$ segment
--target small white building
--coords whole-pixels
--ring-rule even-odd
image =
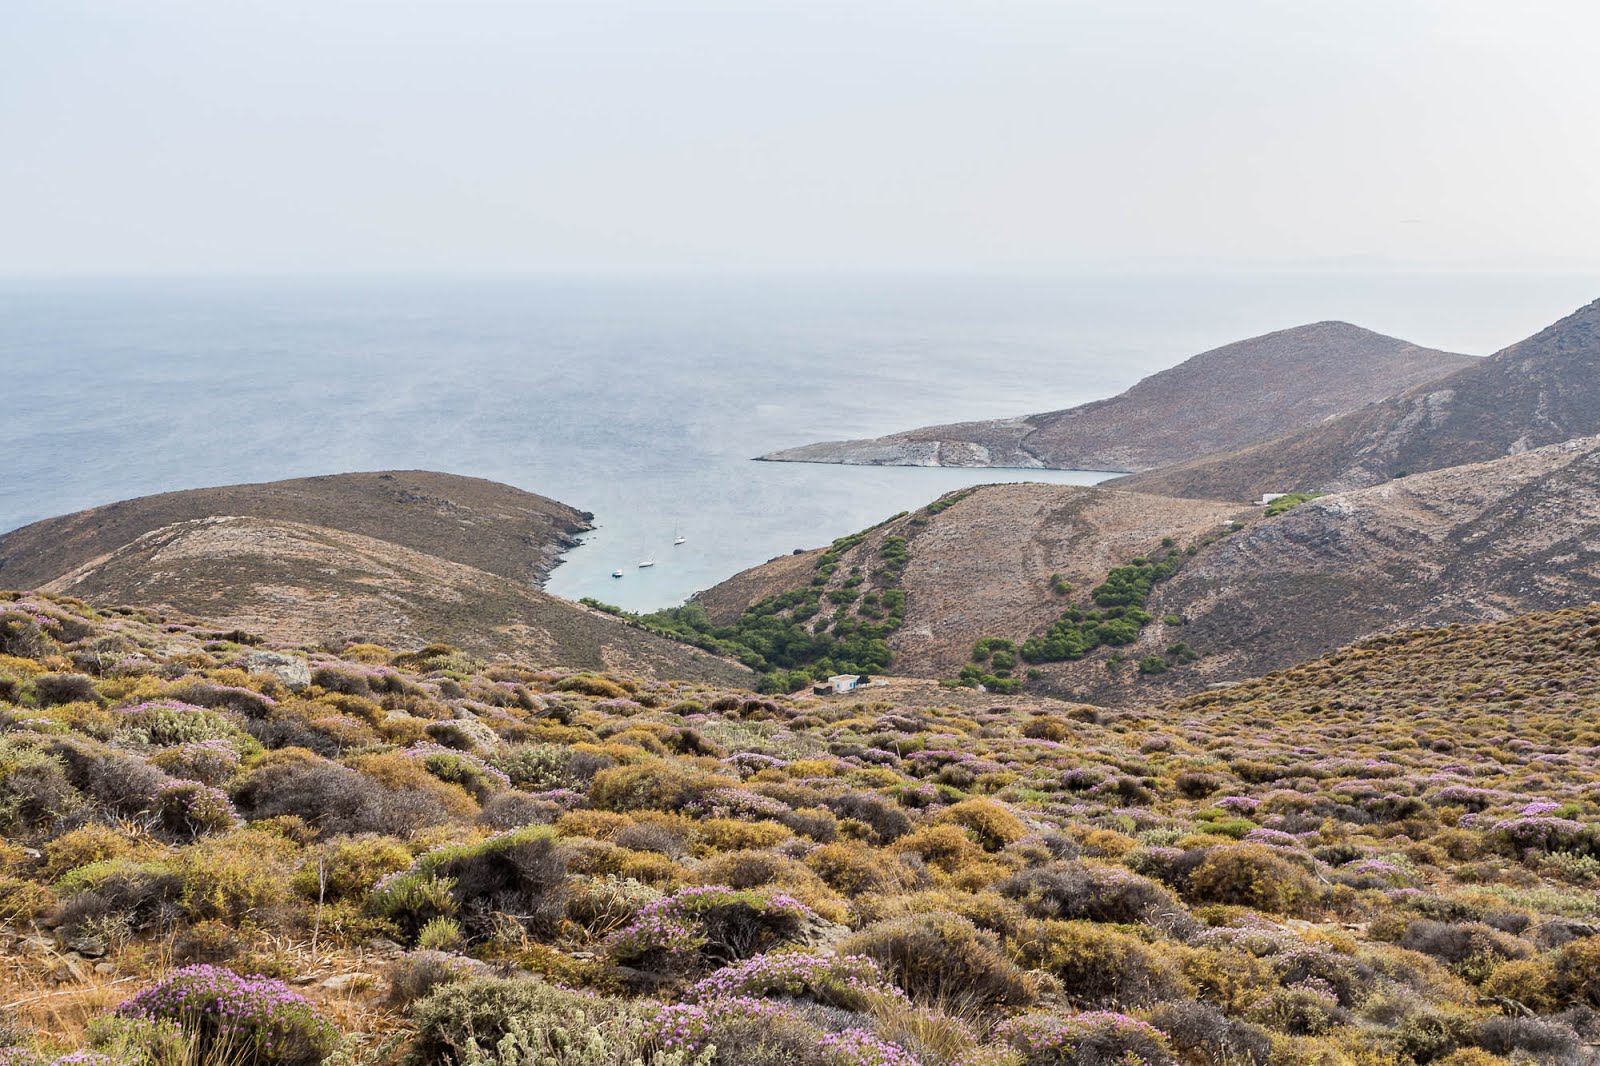
[[[860,680],[859,675],[835,675],[828,678],[828,682],[835,694],[841,694],[853,691],[857,688]]]
[[[1265,493],[1259,500],[1259,506],[1267,506],[1279,499],[1289,495],[1289,493]]]

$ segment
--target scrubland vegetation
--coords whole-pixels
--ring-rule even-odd
[[[1132,644],[1156,617],[1144,609],[1154,587],[1176,573],[1186,559],[1217,538],[1211,535],[1184,550],[1169,536],[1155,553],[1112,569],[1101,584],[1090,590],[1090,606],[1073,606],[1044,632],[1016,642],[1002,637],[983,638],[975,643],[971,659],[952,683],[964,687],[979,687],[1001,694],[1014,694],[1022,690],[1025,676],[1019,676],[1017,663],[1037,664],[1079,660],[1103,648],[1115,649]],[[1137,661],[1140,674],[1156,674],[1198,659],[1201,655],[1184,642],[1173,643],[1162,655],[1149,655]],[[1114,651],[1105,660],[1109,669],[1119,669],[1126,660]],[[1055,575],[1051,581],[1052,590],[1066,596],[1072,590]],[[1175,616],[1164,620],[1170,625],[1182,625],[1183,619]]]
[[[625,618],[642,627],[734,659],[760,673],[757,690],[767,694],[791,692],[834,674],[849,673],[866,676],[885,671],[893,658],[886,639],[904,623],[905,594],[898,584],[910,557],[906,537],[886,537],[869,563],[838,574],[845,554],[865,541],[873,531],[906,516],[900,513],[867,530],[837,539],[818,558],[809,585],[753,603],[728,625],[714,622],[704,607],[694,602],[645,614],[631,614],[591,599],[584,603]],[[937,514],[967,493],[941,499],[924,510]]]
[[[1313,499],[1318,498],[1326,494],[1318,492],[1294,492],[1282,495],[1268,503],[1264,512],[1266,517],[1274,517]]]
[[[0,595],[0,937],[0,1064],[432,1066],[964,1066],[1584,1063],[1600,1031],[1600,608],[1375,639],[1296,670],[1162,706],[1128,712],[934,689],[928,700],[777,697],[473,659],[444,646],[401,655],[368,643],[316,650],[264,648],[248,636],[44,597]]]

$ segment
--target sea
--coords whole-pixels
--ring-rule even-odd
[[[742,569],[800,548],[816,547],[962,486],[1003,480],[1095,484],[1106,472],[889,468],[753,462],[756,455],[813,441],[871,436],[922,425],[1058,409],[1109,395],[1215,345],[1306,322],[1338,318],[1434,347],[1484,355],[1533,332],[1600,295],[1597,274],[1296,270],[1081,272],[1034,276],[888,276],[647,279],[280,278],[0,279],[0,531],[93,505],[168,490],[359,470],[426,468],[499,480],[593,512],[596,526],[548,579],[549,592],[642,610],[672,605]]]

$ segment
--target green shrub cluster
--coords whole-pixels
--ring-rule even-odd
[[[910,555],[907,537],[887,536],[878,549],[876,568],[858,567],[840,577],[839,570],[845,557],[878,529],[905,516],[898,515],[870,529],[837,539],[819,556],[809,585],[757,601],[726,626],[715,623],[701,604],[694,603],[628,618],[650,629],[736,659],[762,674],[757,689],[768,694],[793,691],[819,679],[844,672],[867,676],[885,671],[893,658],[887,640],[904,622],[905,592],[896,586]]]
[[[1268,504],[1265,510],[1265,517],[1274,517],[1313,499],[1318,498],[1326,494],[1319,492],[1294,492],[1279,497]]]

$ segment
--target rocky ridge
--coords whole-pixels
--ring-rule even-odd
[[[1206,498],[1249,499],[1262,493],[1311,489],[1334,491],[1365,487],[1410,474],[1493,459],[1600,432],[1600,303],[1599,299],[1528,338],[1455,373],[1328,422],[1240,450],[1225,451],[1117,480],[1119,486],[1139,491]]]

